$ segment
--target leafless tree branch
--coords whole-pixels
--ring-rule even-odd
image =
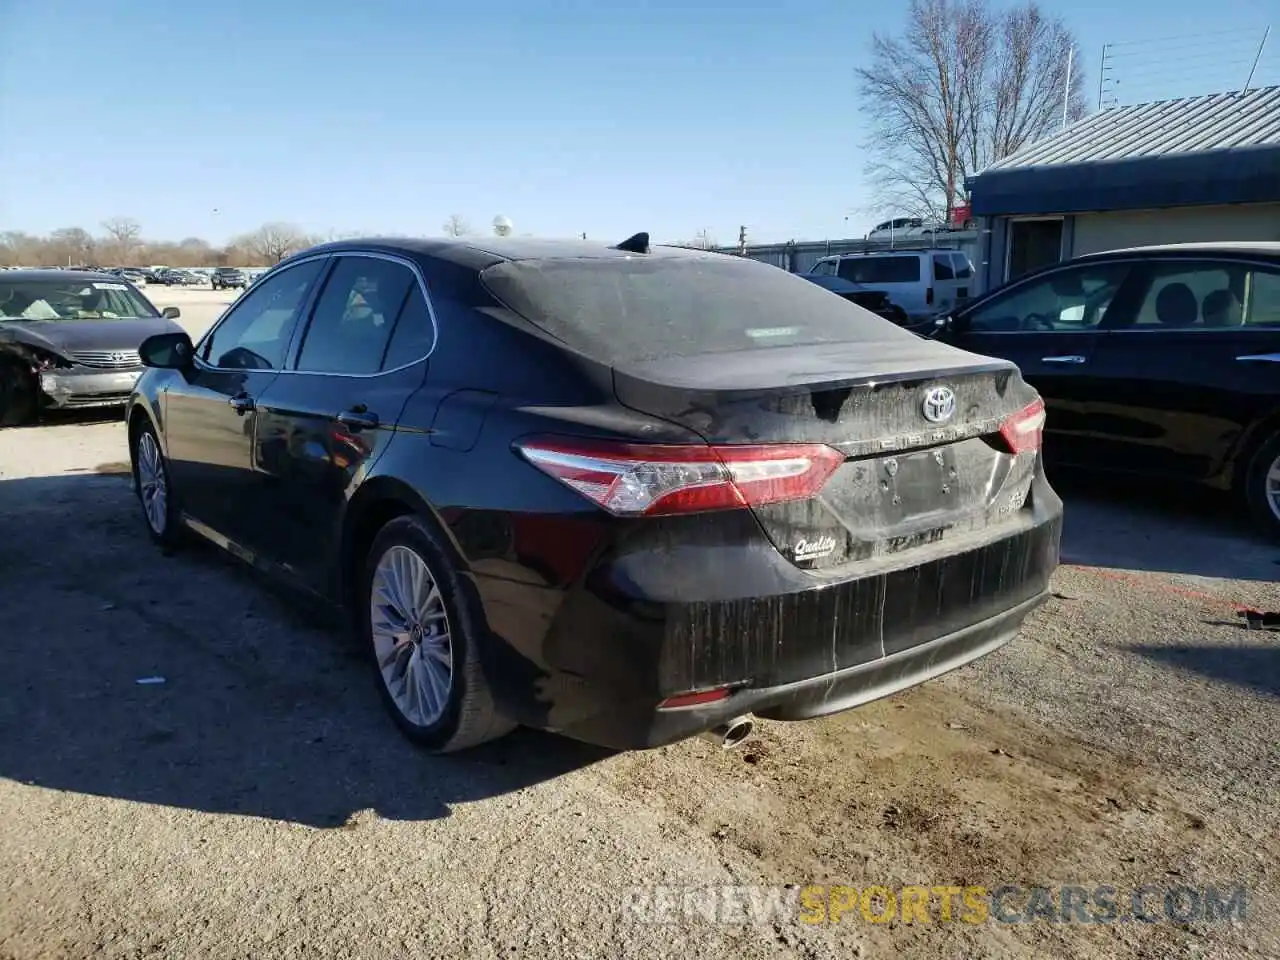
[[[1067,91],[1067,59],[1076,39],[1061,20],[1047,16],[1034,0],[998,10],[987,0],[910,0],[905,31],[899,37],[873,35],[870,63],[856,70],[860,95],[872,123],[868,172],[876,186],[879,209],[942,220],[966,197],[964,181],[987,165],[1056,130],[1061,121],[1064,92],[1068,98],[1068,117],[1074,119],[1084,114],[1083,72],[1077,59]]]

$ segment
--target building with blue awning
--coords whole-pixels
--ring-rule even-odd
[[[973,211],[982,232],[979,255],[980,289],[989,289],[1040,266],[1086,253],[1141,245],[1184,242],[1280,240],[1280,86],[1114,108],[1091,115],[1051,137],[1028,146],[983,170],[967,182]]]

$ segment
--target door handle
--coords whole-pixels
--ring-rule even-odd
[[[358,405],[338,414],[336,418],[339,423],[353,430],[376,428],[380,422],[376,414],[368,411],[364,405]]]
[[[228,402],[237,414],[241,415],[255,408],[255,403],[252,397],[245,393],[241,393],[229,398]]]
[[[1043,357],[1041,362],[1045,363],[1066,364],[1082,364],[1086,362],[1086,357],[1078,355],[1066,355],[1062,356],[1053,356]]]
[[[1259,362],[1280,363],[1280,353],[1273,353],[1271,354],[1241,355],[1235,359],[1240,362]]]

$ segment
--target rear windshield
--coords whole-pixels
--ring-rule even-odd
[[[600,362],[613,363],[778,347],[892,339],[898,331],[890,323],[810,281],[765,264],[735,258],[710,256],[694,258],[559,259],[504,262],[481,271],[482,282],[503,304],[569,346]]]
[[[842,259],[839,264],[838,275],[853,282],[866,284],[889,283],[915,283],[920,281],[920,258],[915,256],[888,256],[884,257],[855,257]]]

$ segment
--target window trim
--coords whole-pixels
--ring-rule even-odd
[[[1189,251],[1179,255],[1160,255],[1152,256],[1130,255],[1085,254],[1074,259],[1050,265],[997,287],[966,303],[956,316],[961,320],[998,297],[1013,293],[1018,288],[1048,277],[1057,272],[1097,264],[1128,264],[1140,267],[1157,262],[1202,262],[1208,260],[1276,271],[1280,269],[1280,262],[1251,257],[1202,255]],[[1100,324],[1092,333],[1169,333],[1175,331],[1159,328],[1143,330],[1107,328]],[[974,335],[1008,336],[1043,335],[1050,331],[1017,331],[973,331]],[[1061,331],[1057,333],[1075,333],[1088,331]],[[1235,328],[1216,328],[1218,332]],[[1245,324],[1242,329],[1249,329],[1251,325]],[[1264,329],[1276,329],[1273,325]]]
[[[1257,267],[1269,267],[1273,270],[1278,269],[1276,264],[1230,257],[1199,256],[1189,253],[1181,256],[1160,256],[1144,258],[1132,258],[1148,276],[1142,278],[1144,282],[1143,299],[1150,291],[1150,275],[1152,266],[1169,263],[1184,264],[1189,266],[1219,264],[1229,268],[1233,266],[1248,271]],[[1209,335],[1236,334],[1254,329],[1265,330],[1275,330],[1277,325],[1269,325],[1241,323],[1240,325],[1227,327],[1168,327],[1161,324],[1153,324],[1140,327],[1133,325],[1122,327],[1099,325],[1098,332],[1112,335],[1117,334],[1143,335],[1160,334],[1167,336],[1177,334]],[[1251,278],[1247,276],[1247,282],[1251,282]]]
[[[340,377],[366,379],[400,372],[425,361],[434,353],[439,339],[438,322],[425,277],[420,267],[410,258],[400,255],[360,249],[346,250],[331,250],[290,261],[259,276],[242,296],[276,273],[317,260],[330,261],[322,269],[302,306],[299,318],[291,332],[283,366],[280,370],[263,371],[277,374]],[[343,373],[298,369],[296,365],[302,340],[312,321],[316,302],[336,258],[344,256],[360,256],[391,261],[408,267],[413,273],[423,295],[432,327],[431,343],[427,353],[417,359],[394,368],[373,373]],[[212,365],[200,359],[200,350],[207,339],[234,314],[236,305],[234,304],[201,338],[194,347],[195,363],[201,369],[220,372],[239,371],[239,368],[223,368]]]
[[[207,342],[237,311],[246,296],[266,279],[311,262],[328,260],[332,254],[326,253],[303,257],[272,269],[259,276],[215,323],[205,333],[193,347],[193,365],[202,370],[216,372],[233,372],[284,373],[286,369],[254,370],[246,371],[241,368],[220,367],[204,360],[201,355]],[[314,297],[327,271],[327,265],[322,265],[320,273],[307,292],[285,346],[284,365],[288,364],[291,359],[296,335],[304,319],[310,315]]]
[[[1000,287],[976,300],[966,304],[960,315],[966,323],[959,329],[963,335],[984,336],[1068,336],[1097,335],[1108,331],[1104,324],[1106,314],[1093,328],[1075,330],[972,330],[967,323],[972,313],[1006,296],[1013,296],[1030,283],[1043,281],[1056,274],[1071,270],[1077,270],[1099,265],[1136,264],[1140,267],[1149,261],[1136,257],[1108,258],[1066,261],[1047,267]],[[1134,275],[1132,271],[1124,279],[1116,291],[1116,297],[1133,281]]]
[[[432,328],[432,336],[430,346],[424,355],[394,368],[368,373],[350,373],[301,369],[297,367],[305,337],[314,319],[314,312],[323,285],[317,288],[317,296],[308,303],[304,323],[300,324],[296,332],[297,343],[291,342],[286,358],[286,367],[279,372],[283,374],[369,379],[401,372],[428,360],[437,346],[439,334],[435,309],[432,302],[425,277],[420,268],[413,260],[405,256],[375,251],[355,249],[329,251],[326,255],[334,260],[324,278],[325,283],[337,260],[343,257],[363,257],[396,263],[406,267],[413,273],[426,305]],[[384,358],[399,324],[400,317],[398,314],[383,352]],[[401,312],[408,301],[408,292],[401,306]]]

